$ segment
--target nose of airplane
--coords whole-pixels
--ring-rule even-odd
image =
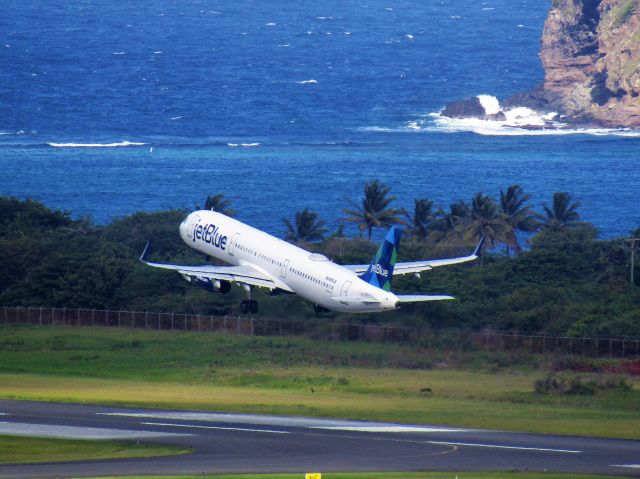
[[[185,218],[180,225],[179,229],[181,238],[186,241],[187,236],[188,232],[188,229],[190,221],[190,216],[192,215],[188,214]]]

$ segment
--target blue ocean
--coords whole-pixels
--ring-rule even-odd
[[[580,204],[581,217],[596,224],[603,238],[623,236],[640,226],[640,133],[620,130],[590,130],[532,131],[444,121],[438,115],[447,102],[479,95],[501,98],[536,87],[544,77],[537,53],[550,1],[518,0],[438,0],[430,1],[382,0],[268,1],[148,0],[139,3],[86,0],[20,2],[4,1],[0,25],[0,194],[34,198],[100,224],[133,212],[201,206],[209,195],[221,193],[231,199],[239,219],[279,235],[285,229],[281,220],[308,206],[336,229],[348,200],[359,200],[365,182],[378,178],[390,186],[399,206],[411,209],[415,198],[430,198],[443,207],[481,191],[496,197],[510,184],[520,183],[538,209],[557,191],[569,191]]]

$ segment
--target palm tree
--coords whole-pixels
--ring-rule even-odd
[[[555,192],[553,196],[553,203],[551,208],[545,204],[543,206],[546,217],[543,223],[543,228],[555,231],[559,231],[567,227],[571,227],[576,225],[580,218],[577,210],[581,204],[577,201],[573,201],[570,194],[566,192]]]
[[[231,217],[235,216],[235,211],[230,208],[231,200],[225,198],[223,194],[217,194],[213,196],[208,196],[205,202],[205,205],[203,209],[219,212],[226,215]],[[196,209],[200,209],[198,205]]]
[[[510,185],[505,192],[500,190],[500,208],[511,228],[506,237],[507,251],[511,248],[518,254],[522,251],[517,236],[517,231],[528,232],[534,232],[539,228],[538,216],[531,208],[529,203],[530,195],[524,193],[522,189],[519,185]]]
[[[497,243],[506,241],[507,235],[511,229],[507,217],[502,213],[494,200],[480,192],[474,195],[471,206],[470,221],[466,224],[461,225],[460,229],[465,238],[477,242],[484,236],[486,245],[488,241],[493,247]]]
[[[434,224],[433,227],[446,235],[455,234],[460,228],[462,226],[470,221],[471,215],[471,208],[464,200],[460,200],[450,205],[448,214],[440,208],[435,214],[439,217]]]
[[[307,207],[303,211],[295,212],[295,220],[293,225],[287,218],[282,218],[287,230],[285,236],[285,240],[299,244],[307,242],[319,241],[323,240],[326,230],[324,221],[319,219],[317,213],[310,211]]]
[[[426,239],[430,229],[431,229],[436,218],[436,213],[433,209],[434,204],[433,201],[425,199],[414,199],[414,212],[412,216],[405,212],[409,226],[408,231],[410,235],[422,241]]]
[[[367,230],[369,240],[371,239],[372,229],[375,227],[388,227],[394,224],[403,224],[404,222],[398,215],[403,213],[403,209],[390,208],[388,205],[396,199],[395,195],[388,196],[390,188],[378,180],[374,180],[365,184],[364,189],[364,197],[362,200],[362,206],[348,199],[354,209],[343,209],[343,212],[348,215],[344,220],[357,223],[360,231]]]

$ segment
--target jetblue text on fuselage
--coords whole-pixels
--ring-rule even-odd
[[[221,250],[225,250],[228,239],[226,235],[222,235],[219,231],[218,227],[212,224],[208,224],[202,225],[198,224],[194,229],[193,242],[195,243],[196,239],[203,241],[221,249]]]

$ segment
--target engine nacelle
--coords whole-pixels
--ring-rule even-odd
[[[187,275],[186,279],[196,285],[207,291],[212,292],[217,292],[223,294],[228,294],[231,288],[231,283],[227,281],[217,280],[204,277],[188,276]]]

